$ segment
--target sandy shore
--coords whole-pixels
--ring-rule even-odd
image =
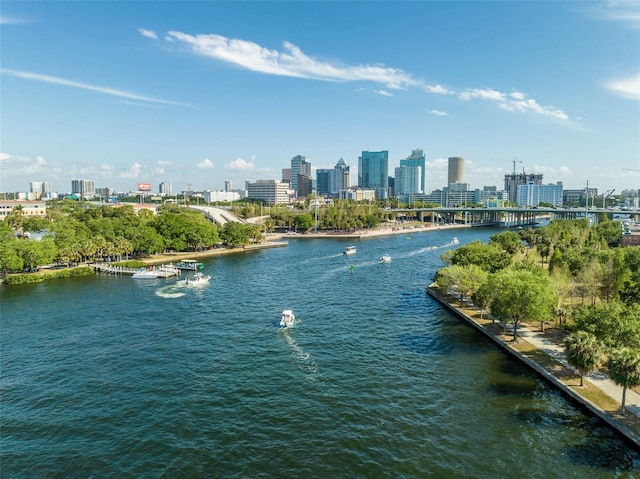
[[[306,233],[286,234],[272,233],[266,234],[263,243],[247,245],[243,248],[215,248],[199,252],[179,252],[153,255],[143,259],[144,263],[150,265],[174,263],[184,259],[195,259],[227,254],[241,254],[253,250],[287,246],[287,240],[298,239],[325,238],[338,238],[363,239],[383,236],[403,234],[407,235],[453,229],[469,228],[469,225],[408,225],[403,227],[387,227],[364,230],[352,233]]]

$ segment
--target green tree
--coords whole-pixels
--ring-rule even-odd
[[[609,360],[609,373],[611,380],[623,388],[621,407],[622,415],[625,411],[626,395],[627,389],[640,386],[640,349],[622,348],[613,351]]]
[[[233,248],[244,246],[249,243],[249,239],[246,228],[242,224],[235,222],[229,222],[224,224],[220,232],[220,237],[224,243]]]
[[[580,372],[580,386],[583,386],[583,379],[584,375],[599,368],[605,360],[604,348],[594,335],[585,331],[578,331],[568,336],[565,340],[565,345],[567,352],[566,360]]]
[[[462,306],[466,298],[474,294],[478,289],[487,279],[488,273],[476,265],[468,265],[464,266],[454,265],[440,270],[438,276],[437,283],[445,289],[455,291],[459,298],[460,306]]]
[[[492,314],[505,324],[509,323],[513,324],[513,342],[517,341],[518,335],[517,330],[522,321],[544,321],[552,317],[557,301],[553,284],[548,276],[528,270],[521,270],[505,269],[490,277],[490,287],[495,291],[490,306]]]

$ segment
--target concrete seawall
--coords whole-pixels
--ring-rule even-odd
[[[439,302],[447,309],[458,317],[493,341],[500,348],[514,358],[519,360],[533,370],[541,377],[546,380],[574,402],[606,423],[628,442],[635,450],[640,451],[640,434],[631,429],[619,421],[608,412],[603,410],[586,398],[567,385],[549,371],[511,346],[511,345],[453,305],[432,286],[427,287],[427,293]]]

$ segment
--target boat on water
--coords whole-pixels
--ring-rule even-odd
[[[346,255],[352,255],[356,254],[357,250],[355,246],[349,246],[344,250],[343,254]]]
[[[380,258],[379,262],[382,263],[390,263],[391,261],[391,257],[388,255],[384,255]]]
[[[139,270],[135,272],[132,276],[132,278],[137,279],[155,279],[159,277],[159,276],[158,272],[152,269],[140,268]]]
[[[175,267],[181,270],[185,270],[196,271],[201,270],[205,267],[203,263],[196,260],[190,259],[184,259],[175,264]]]
[[[208,283],[211,278],[211,276],[210,275],[206,275],[200,272],[196,272],[191,278],[187,278],[184,280],[184,284],[188,286],[196,286]]]
[[[454,237],[451,243],[454,245],[456,245],[460,244],[460,240],[456,237]]]
[[[280,324],[281,327],[286,328],[292,326],[295,320],[295,316],[292,310],[284,310],[281,317]]]

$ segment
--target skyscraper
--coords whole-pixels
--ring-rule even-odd
[[[420,189],[420,183],[422,175],[421,168],[420,166],[401,166],[395,168],[395,181],[394,183],[396,196],[403,195],[414,195],[422,192]]]
[[[464,158],[460,157],[449,157],[448,162],[448,180],[447,187],[453,183],[464,183]]]
[[[386,199],[388,186],[388,150],[378,151],[379,152],[362,151],[362,155],[358,158],[358,186],[361,188],[375,189],[376,199]]]
[[[308,158],[304,156],[300,155],[295,155],[291,160],[291,187],[296,193],[297,197],[299,192],[299,187],[298,183],[299,179],[299,175],[311,177],[311,164]]]
[[[400,166],[421,167],[421,175],[420,179],[419,190],[415,193],[426,193],[426,166],[425,157],[422,149],[414,149],[411,154],[405,159],[400,159]],[[397,191],[397,185],[396,188]]]

